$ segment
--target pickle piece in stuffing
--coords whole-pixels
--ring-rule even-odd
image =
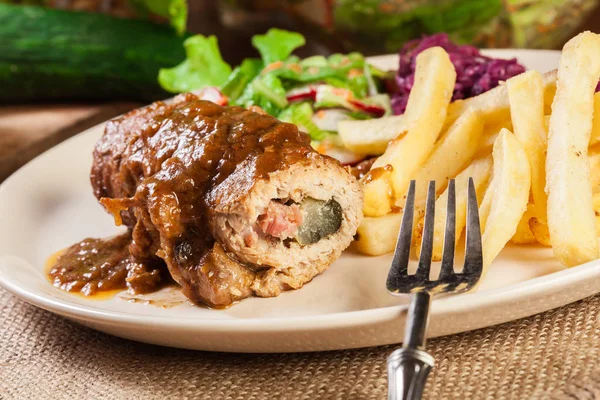
[[[328,201],[323,201],[310,198],[306,198],[299,206],[303,216],[303,222],[299,229],[295,238],[299,244],[304,245],[312,244],[338,231],[341,225],[342,219],[342,209],[339,203],[332,199]]]

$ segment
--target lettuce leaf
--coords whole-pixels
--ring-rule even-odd
[[[152,13],[167,18],[170,22],[171,25],[179,35],[185,34],[188,12],[187,0],[129,0],[129,3],[141,14],[145,14]]]
[[[255,93],[261,96],[281,109],[287,107],[288,103],[286,97],[286,92],[279,78],[272,74],[268,74],[252,80],[252,85]]]
[[[252,44],[259,52],[266,66],[277,61],[282,61],[288,58],[295,49],[304,45],[306,43],[304,36],[298,33],[275,28],[271,28],[265,35],[256,35],[252,37]]]
[[[263,62],[259,59],[253,58],[244,59],[240,65],[233,70],[222,88],[222,92],[229,97],[231,101],[235,103],[239,97],[243,94],[246,87],[261,71],[264,66]]]
[[[231,67],[223,60],[219,49],[217,40],[215,36],[206,37],[202,35],[195,35],[185,40],[184,45],[187,58],[180,64],[172,68],[164,68],[159,71],[158,81],[163,88],[168,91],[174,93],[184,92],[203,88],[209,86],[220,86],[226,83],[232,71]]]

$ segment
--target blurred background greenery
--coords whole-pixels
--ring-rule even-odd
[[[156,82],[157,70],[175,65],[184,60],[183,41],[192,34],[216,35],[224,60],[234,66],[247,57],[257,56],[249,39],[273,26],[299,32],[307,38],[307,45],[295,52],[301,57],[317,54],[358,51],[366,55],[396,53],[405,41],[435,32],[447,32],[455,42],[472,44],[481,47],[506,47],[559,49],[571,36],[585,28],[600,33],[600,0],[0,0],[0,88],[0,103],[58,100],[104,100],[115,99],[145,101],[168,97]]]
[[[600,0],[0,0],[0,2],[43,5],[52,8],[106,13],[125,18],[148,18],[157,22],[170,21],[179,33],[187,28],[192,33],[217,34],[222,41],[230,41],[235,51],[225,51],[226,60],[235,63],[243,58],[236,51],[246,52],[250,49],[248,40],[239,40],[265,31],[272,26],[301,32],[312,39],[313,47],[309,52],[360,51],[367,54],[395,53],[405,41],[430,33],[447,32],[455,42],[470,43],[480,47],[504,47],[558,49],[575,33],[582,29],[600,30]]]

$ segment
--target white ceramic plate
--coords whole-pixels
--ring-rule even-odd
[[[217,311],[191,306],[177,290],[172,289],[140,299],[125,301],[122,295],[104,300],[90,300],[58,290],[44,276],[44,264],[49,255],[86,237],[101,237],[111,235],[117,231],[110,218],[93,197],[88,177],[94,143],[102,134],[103,126],[97,126],[57,146],[26,165],[0,186],[0,285],[17,296],[37,306],[82,324],[113,335],[149,343],[193,349],[240,352],[274,352],[313,351],[361,347],[401,342],[407,299],[389,296],[384,287],[391,256],[367,257],[347,252],[327,271],[301,290],[284,293],[278,298],[246,300],[227,310]],[[554,260],[551,249],[530,247],[509,247],[502,252],[477,292],[440,298],[433,302],[429,336],[440,336],[484,327],[524,317],[567,304],[600,291],[600,261],[565,270]],[[558,66],[558,52],[505,50],[489,51],[491,55],[505,58],[516,57],[530,68],[544,72]],[[384,56],[371,59],[380,67],[391,69],[397,65],[397,56]],[[170,308],[160,308],[161,304],[175,305]]]

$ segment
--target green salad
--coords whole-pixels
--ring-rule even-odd
[[[163,88],[173,93],[192,91],[199,93],[201,97],[223,105],[238,105],[246,108],[257,107],[283,121],[294,123],[311,137],[314,147],[323,153],[336,157],[343,163],[351,164],[363,157],[352,153],[341,144],[336,131],[340,120],[376,118],[392,114],[389,95],[383,92],[382,81],[388,74],[367,63],[364,56],[358,53],[335,54],[328,57],[317,56],[301,59],[291,53],[306,42],[301,34],[278,29],[271,29],[265,34],[252,37],[252,44],[258,51],[260,58],[245,59],[239,66],[233,68],[222,59],[216,37],[198,35],[188,38],[184,44],[187,57],[182,63],[172,68],[162,69],[159,74],[159,82]]]

